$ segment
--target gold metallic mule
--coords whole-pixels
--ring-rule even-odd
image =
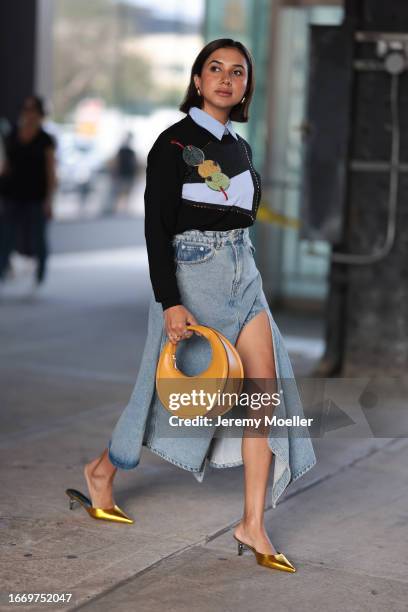
[[[258,564],[267,568],[276,569],[293,573],[297,571],[295,568],[283,553],[278,552],[277,554],[267,554],[258,552],[256,549],[248,544],[242,542],[233,534],[234,539],[238,541],[238,555],[242,555],[245,547],[252,551],[255,555]]]
[[[93,507],[91,501],[84,495],[80,492],[74,489],[67,489],[65,491],[69,498],[69,508],[74,510],[75,504],[79,504],[83,506],[88,513],[92,518],[116,522],[133,524],[134,520],[127,516],[116,504],[112,507],[108,508],[97,508]]]

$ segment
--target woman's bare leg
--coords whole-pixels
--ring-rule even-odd
[[[242,441],[242,454],[244,466],[245,490],[243,517],[234,530],[234,535],[242,541],[255,547],[258,552],[269,554],[276,554],[277,552],[270,540],[264,526],[264,510],[268,479],[273,454],[269,447],[266,434],[256,436],[253,431],[248,435],[244,435]],[[273,341],[267,311],[262,311],[251,320],[240,332],[236,345],[244,366],[245,378],[260,378],[275,381],[276,377],[273,348]],[[252,409],[251,416],[260,418],[264,413],[261,409],[257,415]],[[262,389],[266,392],[271,393],[276,391],[275,384],[273,389]]]
[[[106,447],[101,455],[84,466],[84,473],[93,507],[106,508],[112,507],[115,503],[112,491],[113,482],[117,469],[110,461],[108,455],[108,450]]]

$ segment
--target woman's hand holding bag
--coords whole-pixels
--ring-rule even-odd
[[[166,309],[163,314],[165,323],[165,329],[171,343],[176,344],[181,340],[192,336],[193,332],[187,330],[187,325],[198,325],[198,323],[194,316],[182,305],[177,305]]]

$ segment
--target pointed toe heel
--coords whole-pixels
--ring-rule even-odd
[[[69,498],[69,508],[73,510],[77,504],[83,507],[91,517],[95,519],[121,523],[133,524],[134,520],[127,516],[125,512],[119,508],[116,504],[109,508],[96,508],[92,506],[91,500],[81,493],[81,492],[74,489],[66,489],[65,492]]]
[[[238,544],[238,555],[241,556],[245,548],[252,551],[256,558],[257,563],[262,566],[272,569],[275,569],[292,573],[296,573],[296,569],[292,563],[288,560],[284,554],[278,551],[277,554],[267,554],[258,552],[255,548],[246,543],[242,542],[234,535],[233,536]]]

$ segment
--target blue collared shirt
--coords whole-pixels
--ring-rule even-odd
[[[229,118],[225,125],[219,121],[206,112],[199,108],[195,106],[190,108],[189,113],[188,113],[195,122],[199,125],[207,130],[220,140],[222,139],[223,135],[229,133],[237,140],[237,136],[233,128],[232,123]]]

